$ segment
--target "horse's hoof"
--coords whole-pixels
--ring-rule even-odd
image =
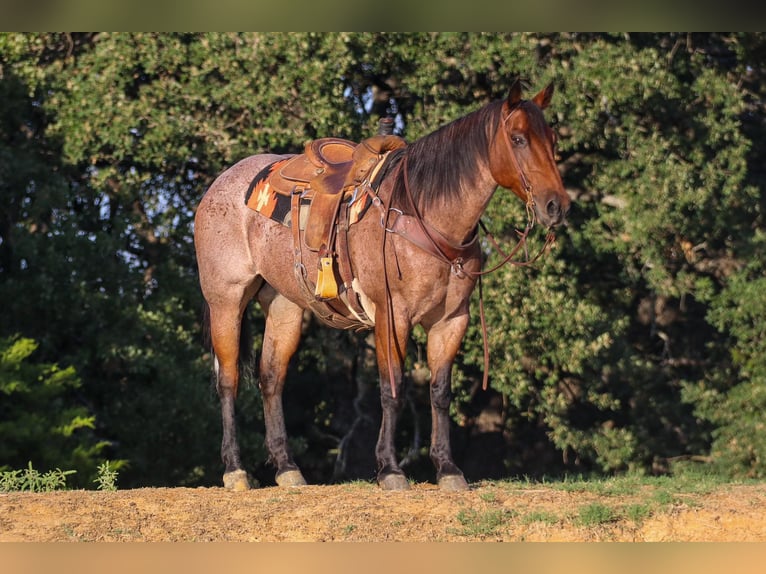
[[[279,487],[295,487],[308,485],[300,470],[288,470],[276,476],[276,482]]]
[[[444,475],[438,481],[438,485],[441,490],[454,492],[465,491],[469,489],[468,483],[467,482],[462,475]]]
[[[388,474],[379,479],[379,485],[384,490],[390,490],[397,491],[408,490],[410,487],[409,482],[405,476],[400,474]]]
[[[227,490],[236,491],[245,491],[251,489],[251,485],[246,472],[246,471],[240,469],[223,474],[223,480],[224,486]]]

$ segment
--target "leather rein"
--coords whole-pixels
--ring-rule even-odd
[[[527,224],[523,232],[517,231],[518,239],[513,249],[506,255],[480,219],[469,241],[460,245],[453,244],[440,232],[425,221],[419,211],[409,186],[407,164],[408,155],[406,149],[400,168],[403,174],[404,188],[412,215],[405,214],[403,210],[390,206],[383,206],[379,196],[375,196],[373,203],[377,203],[382,212],[381,223],[385,231],[383,247],[384,255],[384,270],[387,304],[388,336],[388,368],[392,394],[396,398],[395,380],[391,358],[393,334],[393,308],[385,259],[385,238],[390,233],[396,233],[448,265],[456,276],[460,278],[472,277],[478,279],[480,320],[482,331],[484,358],[484,368],[482,388],[487,389],[490,363],[487,328],[483,301],[482,276],[489,274],[508,264],[516,266],[529,266],[536,262],[549,248],[555,240],[555,235],[551,230],[547,234],[544,244],[531,259],[527,249],[527,238],[536,223],[535,204],[533,189],[517,158],[508,135],[506,125],[511,116],[520,106],[516,106],[506,116],[500,129],[510,157],[518,174],[526,196]],[[503,259],[488,270],[471,271],[464,268],[466,259],[478,240],[478,229],[480,225],[492,245]],[[524,261],[513,259],[523,247],[525,255]],[[393,224],[388,224],[392,213],[396,214]]]

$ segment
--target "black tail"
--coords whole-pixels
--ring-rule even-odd
[[[212,350],[212,342],[210,330],[210,308],[207,302],[203,300],[202,321],[202,343],[204,348]]]
[[[248,385],[254,382],[257,376],[253,350],[253,331],[249,315],[250,305],[247,305],[244,310],[241,321],[239,345],[239,350],[240,384],[244,384]]]
[[[210,374],[211,390],[216,393],[217,387],[217,376],[215,366],[215,354],[212,343],[210,320],[210,308],[207,302],[203,301],[201,334],[202,336],[202,345],[205,350],[209,350],[212,358],[210,362]]]
[[[240,330],[239,349],[239,361],[240,381],[248,384],[255,380],[256,376],[253,358],[253,343],[252,330],[248,316],[248,312],[249,306],[247,306],[243,313]],[[211,363],[212,379],[212,384],[214,388],[217,383],[217,378],[215,370],[215,351],[213,347],[212,342],[210,323],[210,308],[207,302],[203,302],[202,325],[202,335],[203,345],[205,349],[209,349],[214,359]]]

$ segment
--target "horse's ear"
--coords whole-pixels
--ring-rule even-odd
[[[544,109],[548,107],[551,101],[554,90],[554,85],[552,81],[548,86],[539,92],[533,99],[540,109]]]
[[[522,86],[520,81],[517,76],[513,81],[513,82],[509,90],[509,94],[507,100],[509,105],[512,106],[516,105],[521,99],[522,91]]]

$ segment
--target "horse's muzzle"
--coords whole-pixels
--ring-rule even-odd
[[[537,215],[540,220],[546,227],[551,228],[560,225],[564,222],[569,211],[570,204],[569,197],[563,202],[557,197],[551,197],[545,204],[543,209],[538,211]]]

